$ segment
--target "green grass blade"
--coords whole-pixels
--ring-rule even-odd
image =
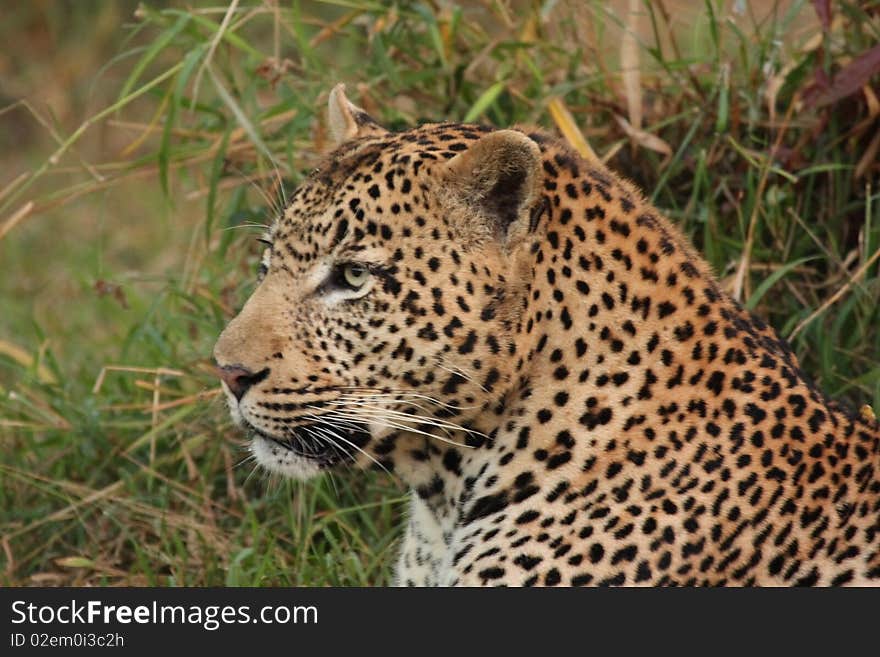
[[[182,106],[181,102],[184,92],[195,67],[203,56],[207,46],[203,45],[189,52],[184,59],[177,79],[164,124],[158,154],[159,180],[166,198],[169,194],[169,184],[168,175],[171,156],[171,136],[177,114]]]
[[[170,28],[161,33],[158,39],[154,41],[135,65],[132,71],[123,85],[117,99],[120,100],[128,96],[131,90],[139,79],[149,64],[154,61],[159,54],[166,49],[169,45],[186,26],[190,20],[190,14],[182,14]]]
[[[745,307],[750,310],[754,309],[766,293],[781,279],[792,270],[806,262],[816,259],[819,256],[809,256],[793,261],[787,263],[775,270],[765,279],[761,283],[755,290],[746,302]]]
[[[206,204],[205,239],[208,244],[210,241],[211,235],[213,227],[217,194],[217,187],[220,181],[226,159],[228,145],[232,127],[228,127],[224,133],[221,142],[213,159]]]
[[[505,89],[507,82],[502,80],[494,84],[483,92],[466,113],[463,119],[464,122],[473,122],[483,115],[496,100],[501,93]]]
[[[211,79],[214,84],[218,94],[230,110],[239,126],[244,130],[250,140],[257,148],[270,162],[275,163],[276,161],[273,155],[259,134],[254,125],[238,103],[225,87],[214,71],[212,66],[209,63],[207,70]]]

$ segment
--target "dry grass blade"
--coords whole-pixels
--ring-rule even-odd
[[[67,492],[80,497],[78,501],[69,504],[63,508],[58,510],[22,527],[10,531],[3,536],[4,540],[10,540],[34,530],[45,524],[57,522],[75,516],[78,510],[120,492],[123,488],[123,482],[119,481],[97,490],[90,490],[81,486],[75,486],[66,482],[57,482],[32,474],[27,474],[0,464],[0,471],[5,472],[7,476],[18,476],[30,478],[45,484],[49,484],[61,487]]]
[[[799,334],[801,330],[823,313],[831,306],[835,304],[851,287],[857,283],[877,260],[880,259],[880,248],[878,248],[867,261],[862,264],[849,280],[830,297],[823,302],[818,308],[796,326],[789,335],[787,339],[791,341]]]
[[[149,82],[82,122],[64,142],[39,166],[14,190],[10,192],[3,206],[7,206],[13,202],[48,171],[59,164],[62,158],[80,139],[91,127],[98,124],[118,110],[174,76],[181,69],[181,64],[179,63],[154,78]]]
[[[113,365],[105,365],[101,370],[92,389],[92,394],[98,394],[102,387],[106,376],[108,372],[122,372],[146,374],[152,374],[156,376],[170,376],[181,377],[187,374],[182,371],[165,367],[149,368],[133,366]]]
[[[17,345],[5,340],[0,340],[0,354],[7,356],[13,360],[26,367],[31,367],[36,359],[25,350]],[[36,372],[39,382],[53,384],[58,382],[52,372],[43,364],[37,361]]]
[[[0,226],[0,240],[2,240],[12,229],[32,212],[35,205],[33,201],[28,201],[8,219]]]
[[[227,9],[219,28],[216,32],[211,42],[208,50],[196,75],[193,85],[191,108],[195,107],[197,102],[201,80],[205,70],[209,68],[215,52],[217,48],[228,28],[229,24],[237,9],[240,0],[232,0]]]
[[[870,169],[878,167],[878,152],[880,152],[880,126],[878,128],[865,150],[862,156],[856,166],[854,174],[857,180],[866,176]]]
[[[639,21],[641,13],[641,0],[630,0],[626,20],[626,27],[622,37],[620,51],[621,71],[624,93],[627,105],[629,124],[635,133],[640,132],[642,125],[642,92],[639,50],[637,39],[639,31]]]
[[[355,9],[323,27],[310,41],[309,44],[312,47],[316,47],[334,36],[347,25],[364,13],[362,9]]]
[[[63,137],[58,133],[54,121],[46,117],[36,109],[33,103],[26,99],[21,99],[0,111],[0,117],[7,111],[13,109],[18,106],[24,107],[27,111],[51,137],[54,142],[59,146],[63,145],[64,141]],[[95,167],[80,156],[76,148],[72,148],[82,168],[96,181],[102,181],[103,177]],[[4,193],[0,193],[0,200],[6,194],[4,189]]]
[[[661,138],[646,131],[636,128],[632,125],[624,118],[618,115],[613,115],[617,122],[634,144],[662,154],[667,158],[671,157],[673,153],[671,146]]]
[[[29,172],[23,172],[16,177],[11,181],[2,189],[0,189],[0,202],[2,202],[5,197],[19,185],[25,181],[29,176]]]
[[[166,95],[156,109],[150,123],[143,127],[139,135],[136,136],[134,140],[121,150],[121,155],[125,157],[135,153],[140,146],[146,141],[152,132],[160,132],[164,129],[159,124],[165,117],[169,102],[170,96]]]
[[[764,160],[753,206],[748,226],[746,240],[735,276],[731,294],[738,301],[742,301],[747,281],[747,274],[750,269],[751,259],[758,217],[762,204],[758,199],[763,199],[772,165],[772,158],[778,151],[790,122],[793,111],[798,104],[797,93],[789,105],[785,118],[780,126],[769,155]]]
[[[547,101],[547,108],[557,127],[568,142],[581,156],[590,161],[595,163],[599,163],[599,159],[583,135],[570,112],[562,99],[558,97],[553,97]]]
[[[771,125],[776,125],[776,108],[778,95],[784,84],[789,74],[794,69],[794,64],[788,64],[776,73],[770,76],[765,87],[764,96],[769,116],[769,121]]]

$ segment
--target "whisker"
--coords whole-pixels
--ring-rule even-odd
[[[256,459],[255,455],[251,453],[241,459],[232,466],[233,470],[241,467],[250,461]]]
[[[258,463],[255,458],[254,465],[251,470],[249,474],[246,476],[244,481],[242,485],[244,487],[254,475],[256,473],[261,470]]]
[[[359,386],[341,386],[339,390],[354,390],[377,391],[373,394],[386,396],[391,395],[412,397],[424,400],[441,407],[457,410],[471,410],[479,408],[479,405],[465,406],[450,404],[424,394],[402,389],[376,388],[370,388]]]
[[[277,186],[278,193],[275,194],[276,200],[279,195],[283,204],[278,213],[282,214],[289,204],[284,187],[283,179],[277,163],[274,159],[272,163],[275,176],[275,180],[273,186]]]
[[[468,428],[463,426],[446,420],[401,412],[375,405],[365,401],[354,400],[347,402],[327,402],[328,405],[333,406],[351,407],[354,406],[365,408],[370,411],[378,412],[405,421],[414,421],[441,429],[445,429],[479,435],[485,438],[489,438],[485,434],[477,430]]]
[[[227,231],[237,230],[244,229],[257,228],[262,231],[266,231],[270,229],[270,225],[262,223],[249,221],[245,221],[241,223],[231,226],[224,227],[220,230]]]
[[[337,488],[335,480],[332,476],[332,472],[328,471],[329,478],[336,497],[339,498],[339,492]],[[312,430],[312,427],[302,427],[308,434],[311,437],[317,441],[321,440],[320,436],[315,436]],[[343,452],[347,455],[348,453],[331,440],[327,439],[330,443],[338,449]]]
[[[453,374],[460,376],[467,381],[477,385],[483,392],[488,393],[489,391],[481,384],[476,381],[472,375],[468,375],[465,371],[458,367],[453,367],[451,368],[446,366],[441,362],[437,362],[437,366],[442,369]]]
[[[266,204],[268,208],[276,217],[283,213],[283,208],[278,207],[277,198],[272,198],[266,190],[256,182],[259,178],[249,176],[239,167],[235,166],[232,170],[236,172],[241,177],[251,185],[260,195]],[[277,163],[273,162],[277,175]]]
[[[320,431],[321,429],[332,434],[334,438],[341,440],[363,454],[381,469],[390,475],[391,474],[384,465],[360,447],[332,430],[331,426],[334,426],[324,422],[320,416],[310,416],[314,421],[325,424],[325,427],[315,428]],[[341,450],[350,455],[350,453],[340,447]]]
[[[418,403],[412,401],[400,399],[396,397],[366,395],[358,397],[359,396],[348,396],[342,395],[336,401],[346,403],[344,402],[360,403],[367,400],[376,402],[395,403],[401,403],[406,404],[408,408],[416,408],[426,413],[430,413],[430,409]]]
[[[379,413],[369,412],[363,415],[351,413],[344,413],[337,411],[322,414],[330,419],[347,419],[374,424],[425,436],[459,447],[471,448],[471,446],[428,432],[409,426],[395,422]],[[422,424],[431,424],[422,422]],[[409,416],[408,419],[413,420]]]

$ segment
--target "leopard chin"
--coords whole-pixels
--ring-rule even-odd
[[[365,428],[354,427],[343,429],[336,427],[331,428],[326,424],[318,421],[293,427],[287,427],[282,434],[272,434],[259,429],[243,419],[242,424],[251,437],[250,449],[257,463],[269,471],[300,480],[311,478],[342,463],[354,463],[362,452],[361,447],[371,440],[369,433]]]
[[[320,461],[312,457],[305,456],[287,447],[282,443],[274,439],[255,434],[250,441],[249,449],[257,464],[269,472],[293,479],[304,481],[315,477],[323,472],[327,467]]]

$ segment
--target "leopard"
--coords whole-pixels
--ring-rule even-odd
[[[327,129],[333,144],[269,228],[255,290],[219,336],[213,354],[232,419],[246,431],[254,459],[269,472],[303,481],[339,468],[386,471],[410,490],[393,583],[402,586],[821,586],[880,585],[880,424],[826,397],[804,373],[792,349],[775,330],[732,298],[685,235],[625,179],[543,129],[442,122],[391,132],[347,98],[342,84],[328,94]]]

